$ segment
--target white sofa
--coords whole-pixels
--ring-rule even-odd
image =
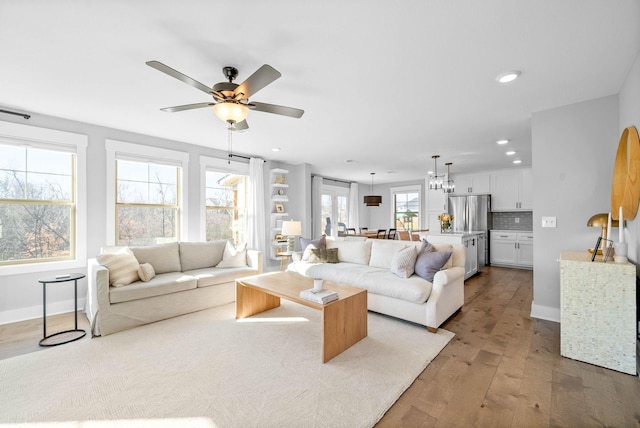
[[[131,251],[140,264],[147,263],[151,264],[156,275],[146,282],[139,280],[127,285],[116,287],[110,285],[109,269],[99,263],[97,258],[88,260],[88,291],[85,311],[89,319],[93,336],[106,335],[145,324],[212,307],[229,303],[235,301],[235,279],[262,273],[262,253],[254,250],[246,250],[244,266],[232,267],[216,267],[223,259],[227,240],[207,242],[178,242],[142,247],[130,247]],[[102,251],[113,251],[113,247]]]
[[[302,260],[301,253],[297,254],[287,269],[307,276],[363,288],[368,291],[368,310],[388,315],[423,325],[434,333],[441,324],[462,307],[464,300],[464,281],[465,249],[463,245],[452,244],[432,244],[437,251],[452,251],[452,256],[442,269],[436,272],[431,283],[415,274],[403,279],[390,271],[391,261],[398,251],[409,246],[413,247],[417,253],[422,246],[422,242],[373,239],[362,241],[338,238],[334,240],[326,239],[326,249],[337,248],[339,263],[314,263]]]

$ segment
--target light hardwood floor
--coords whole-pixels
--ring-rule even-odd
[[[640,379],[636,377],[580,362],[560,357],[560,324],[530,318],[533,276],[532,271],[489,267],[465,283],[465,307],[442,327],[457,334],[451,343],[442,351],[384,416],[376,427],[599,427],[640,427]],[[37,346],[42,334],[42,321],[40,319],[0,326],[0,359],[47,349]],[[73,313],[48,318],[48,329],[50,333],[73,326]],[[79,328],[89,329],[86,317],[79,315]]]

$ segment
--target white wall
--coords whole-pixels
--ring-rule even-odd
[[[607,97],[535,113],[532,117],[532,168],[534,187],[533,215],[534,247],[534,301],[532,305],[532,317],[559,321],[560,307],[560,283],[558,258],[561,251],[585,251],[593,246],[601,230],[587,227],[587,221],[593,214],[609,212],[613,168],[619,137],[618,95]],[[542,216],[557,216],[557,228],[541,228]]]
[[[113,129],[47,116],[32,114],[31,119],[27,120],[3,114],[0,120],[83,134],[89,136],[89,143],[87,149],[87,220],[87,257],[95,257],[106,241],[106,214],[107,210],[105,193],[106,187],[106,161],[105,140],[110,139],[186,152],[190,154],[189,174],[188,203],[189,223],[194,226],[189,228],[189,235],[181,239],[195,241],[200,240],[198,224],[200,212],[200,155],[227,159],[227,153],[219,150]],[[42,288],[37,279],[61,273],[60,271],[50,271],[31,274],[0,276],[0,324],[41,317],[42,313]],[[73,286],[56,285],[47,287],[47,313],[52,314],[73,311]],[[294,199],[292,210],[297,216],[307,215],[305,208],[305,184],[291,186],[300,194],[299,202]],[[84,278],[78,282],[79,303],[82,308],[86,292],[87,282]],[[304,174],[305,167],[295,167],[284,164],[277,165],[291,170],[299,181]],[[268,174],[269,166],[265,166],[265,183],[268,183]],[[86,274],[86,268],[74,270]],[[221,133],[220,137],[223,141],[227,134]],[[265,229],[269,232],[268,222]]]

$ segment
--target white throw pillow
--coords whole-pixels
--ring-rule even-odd
[[[140,265],[138,261],[130,249],[125,247],[117,251],[110,253],[101,254],[96,257],[98,263],[106,267],[109,271],[109,283],[111,286],[118,287],[130,284],[139,280],[138,269]]]
[[[314,249],[319,249],[313,244],[308,244],[304,251],[302,255],[302,261],[308,261],[312,253],[313,248]]]
[[[236,248],[228,241],[225,247],[222,261],[218,263],[216,267],[224,268],[239,267],[247,267],[246,256],[246,243]]]
[[[416,262],[417,254],[415,247],[411,246],[403,249],[397,252],[393,257],[391,261],[391,265],[390,269],[392,273],[402,278],[409,278],[414,272],[414,267]]]
[[[138,270],[138,274],[140,278],[143,282],[147,282],[151,280],[151,279],[155,277],[155,271],[153,267],[154,266],[149,263],[144,263],[139,266]]]

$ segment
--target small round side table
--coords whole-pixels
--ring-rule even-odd
[[[43,289],[43,338],[39,341],[39,345],[45,347],[55,346],[75,341],[80,339],[86,335],[86,330],[78,329],[77,304],[77,281],[85,277],[85,275],[81,273],[70,273],[72,274],[67,274],[39,279],[38,282],[42,283]],[[74,307],[75,329],[62,331],[47,336],[46,327],[46,290],[47,284],[68,282],[70,281],[74,281]],[[65,341],[52,343],[47,343],[47,340],[56,336],[69,333],[76,333],[72,338]]]

